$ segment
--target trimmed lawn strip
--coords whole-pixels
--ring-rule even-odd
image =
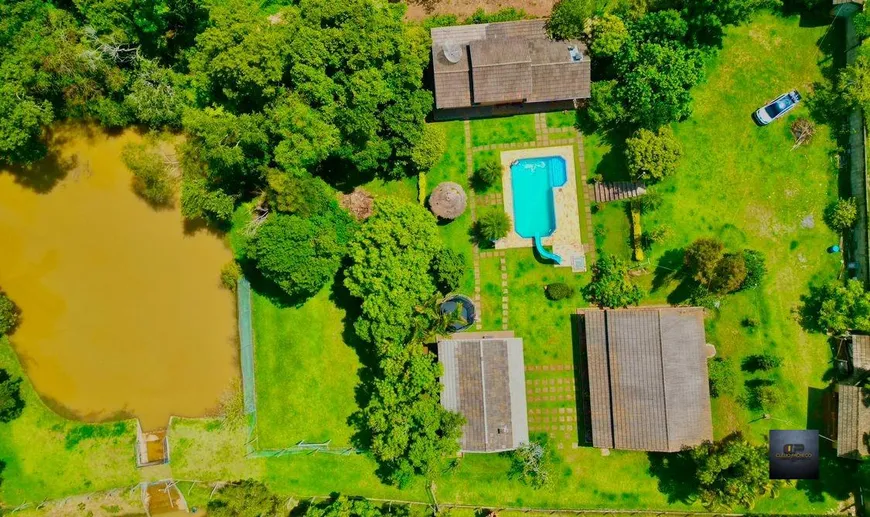
[[[400,199],[412,203],[418,203],[418,184],[416,175],[396,180],[385,180],[376,178],[360,186],[371,194],[377,199],[390,198]]]
[[[552,128],[573,127],[577,121],[577,115],[576,111],[563,111],[559,112],[546,113],[546,119],[547,127]]]
[[[0,487],[0,501],[15,507],[25,502],[38,503],[43,500],[130,486],[138,482],[134,446],[137,427],[134,420],[102,424],[85,424],[61,418],[44,404],[30,382],[7,338],[0,337],[0,366],[13,376],[22,378],[21,393],[26,405],[20,417],[10,423],[0,424],[0,461],[4,462],[3,481]]]
[[[354,392],[358,382],[358,371],[361,366],[356,352],[342,340],[347,315],[332,302],[331,289],[327,287],[300,307],[279,308],[261,294],[253,292],[253,321],[255,340],[255,373],[257,396],[258,449],[278,449],[294,445],[303,440],[309,443],[331,442],[334,447],[348,446],[354,431],[348,424],[348,419],[357,409]]]
[[[487,119],[476,119],[471,121],[472,144],[474,147],[491,144],[535,142],[535,124],[534,115],[518,115],[509,117],[502,117]]]
[[[481,257],[480,261],[481,281],[481,300],[482,322],[484,330],[502,330],[503,319],[502,312],[502,286],[500,266],[500,257],[489,257],[485,258]]]
[[[563,131],[565,132],[560,132],[548,133],[548,137],[551,143],[556,140],[571,139],[575,138],[576,134],[574,131]]]
[[[615,201],[608,203],[599,203],[593,211],[592,217],[594,228],[595,245],[598,252],[616,256],[627,261],[631,260],[632,251],[630,246],[631,232],[630,222],[624,202]],[[643,223],[648,222],[643,218]]]

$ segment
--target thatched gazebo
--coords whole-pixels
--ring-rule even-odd
[[[458,183],[452,182],[443,182],[434,189],[429,199],[430,208],[433,214],[440,218],[452,220],[457,218],[463,214],[467,206],[467,196],[463,189]]]

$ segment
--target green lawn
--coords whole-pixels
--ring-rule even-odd
[[[549,128],[554,128],[571,127],[575,125],[577,121],[577,114],[573,111],[564,111],[562,112],[546,113],[546,123]]]
[[[279,308],[267,298],[255,292],[253,296],[257,406],[257,449],[274,449],[294,445],[300,441],[313,442],[331,441],[336,446],[349,446],[353,429],[346,421],[357,408],[354,397],[354,391],[359,382],[358,371],[361,367],[357,354],[343,339],[347,314],[335,306],[328,287],[299,307]]]
[[[487,163],[493,162],[501,166],[500,155],[500,151],[490,150],[478,151],[473,153],[473,166],[475,171]],[[502,193],[503,187],[501,178],[492,185],[475,192],[479,194],[483,194]],[[474,138],[473,133],[471,138]]]
[[[22,396],[26,405],[21,416],[10,423],[0,423],[0,461],[5,462],[0,489],[0,502],[13,507],[26,502],[37,503],[43,500],[122,487],[130,487],[138,482],[134,451],[135,433],[135,422],[131,420],[106,424],[84,424],[64,419],[46,407],[27,378],[15,353],[6,338],[0,337],[0,366],[13,376],[22,378]]]
[[[490,144],[531,142],[535,140],[535,124],[533,115],[519,115],[515,116],[486,119],[476,119],[471,121],[472,143],[474,147]]]

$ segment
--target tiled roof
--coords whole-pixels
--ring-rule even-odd
[[[870,371],[870,336],[864,335],[852,335],[852,363],[854,368],[860,370]]]
[[[693,308],[662,308],[656,309],[595,310],[584,311],[582,334],[585,338],[590,392],[591,427],[594,447],[671,452],[712,439],[712,426],[702,309]]]
[[[868,435],[870,435],[870,390],[863,389],[856,386],[844,385],[840,384],[838,392],[838,433],[837,448],[838,456],[857,459],[870,454],[868,447]]]
[[[578,63],[572,60],[568,47],[573,46],[586,53],[586,46],[578,41],[551,41],[545,31],[545,19],[435,28],[431,29],[436,108],[440,109],[520,102],[546,102],[588,98],[590,94],[591,68],[588,56]],[[443,53],[446,46],[460,54],[458,62],[450,63]]]
[[[444,369],[442,380],[444,387],[441,398],[442,405],[447,409],[462,413],[466,419],[461,440],[461,449],[466,452],[493,452],[511,450],[529,440],[525,390],[525,380],[521,338],[502,339],[465,339],[439,341],[438,354]]]

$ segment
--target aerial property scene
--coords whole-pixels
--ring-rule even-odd
[[[226,516],[521,515],[870,515],[870,246],[865,111],[870,105],[870,23],[862,0],[551,0],[508,2],[334,0],[19,1],[0,3],[0,511],[25,516],[197,515]]]

